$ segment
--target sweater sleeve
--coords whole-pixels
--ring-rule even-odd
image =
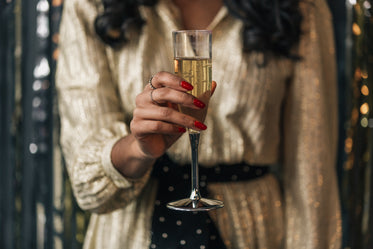
[[[302,34],[298,52],[302,59],[295,64],[293,79],[290,82],[284,110],[285,114],[284,121],[284,193],[286,224],[286,249],[339,249],[341,244],[341,229],[339,196],[336,177],[337,120],[337,100],[336,67],[333,35],[332,20],[328,7],[323,0],[301,1],[301,6],[303,17]]]
[[[93,23],[99,6],[92,0],[65,0],[64,9],[61,23],[59,47],[60,52],[58,62],[56,76],[56,84],[61,127],[61,144],[74,194],[81,208],[95,212],[106,212],[121,207],[134,199],[141,191],[149,178],[150,170],[142,178],[134,180],[123,177],[113,166],[111,160],[111,150],[115,142],[129,133],[129,127],[125,123],[120,99],[117,90],[117,84],[111,73],[106,54],[107,48],[95,34]]]

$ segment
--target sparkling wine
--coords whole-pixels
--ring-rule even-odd
[[[179,105],[180,112],[187,114],[195,118],[203,123],[207,113],[207,105],[211,96],[212,70],[211,64],[212,52],[212,32],[208,30],[179,30],[172,32],[174,53],[174,59],[175,73],[192,84],[194,88],[189,93],[205,103],[206,107],[202,109],[189,108]],[[199,184],[198,161],[198,148],[200,137],[200,132],[196,130],[190,129],[188,130],[191,149],[191,192],[189,198],[185,198],[167,203],[167,207],[174,210],[187,211],[207,211],[224,207],[223,201],[204,198],[200,195]]]
[[[179,105],[179,109],[181,112],[194,117],[199,121],[203,122],[206,116],[208,103],[211,96],[212,69],[211,64],[211,59],[187,58],[176,58],[174,61],[175,70],[175,74],[183,78],[194,86],[193,90],[188,92],[206,104],[206,107],[202,109],[194,109]],[[190,132],[198,132],[194,130],[190,130]]]

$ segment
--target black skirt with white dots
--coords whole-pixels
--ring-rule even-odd
[[[152,176],[158,179],[159,183],[155,204],[152,222],[152,233],[150,249],[227,249],[224,244],[214,223],[209,216],[208,212],[187,212],[171,210],[166,207],[169,202],[189,197],[191,189],[190,169],[190,165],[179,165],[170,160],[168,156],[166,155],[158,159],[154,166]],[[268,167],[258,166],[254,167],[243,164],[235,165],[221,165],[211,168],[205,168],[201,166],[199,170],[200,180],[200,192],[203,197],[208,197],[207,186],[208,182],[221,182],[249,180],[268,173]]]

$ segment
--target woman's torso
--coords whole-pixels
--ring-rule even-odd
[[[241,23],[227,14],[227,10],[223,7],[208,28],[213,30],[213,65],[213,80],[217,81],[218,86],[210,102],[206,122],[208,129],[202,133],[199,159],[201,164],[208,166],[218,163],[235,163],[243,161],[253,164],[272,164],[278,161],[279,154],[281,123],[280,117],[282,105],[288,81],[292,71],[292,61],[284,59],[276,59],[269,54],[265,63],[263,54],[251,52],[246,54],[242,52]],[[118,53],[110,53],[112,68],[117,81],[123,107],[126,117],[126,123],[130,122],[136,95],[141,92],[151,75],[159,71],[166,71],[173,72],[173,52],[171,36],[172,30],[180,29],[181,22],[177,17],[178,9],[167,0],[159,3],[155,10],[144,8],[142,12],[146,17],[147,25],[143,27],[142,35],[133,40]],[[187,136],[183,136],[168,152],[172,159],[178,162],[184,163],[189,161],[189,142]]]

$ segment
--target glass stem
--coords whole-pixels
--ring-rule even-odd
[[[196,133],[192,132],[193,133],[189,133],[190,142],[191,146],[191,155],[192,159],[191,164],[191,177],[192,189],[190,197],[191,201],[192,199],[196,204],[201,198],[201,196],[199,190],[199,182],[198,161],[198,149],[199,143],[200,133]]]

